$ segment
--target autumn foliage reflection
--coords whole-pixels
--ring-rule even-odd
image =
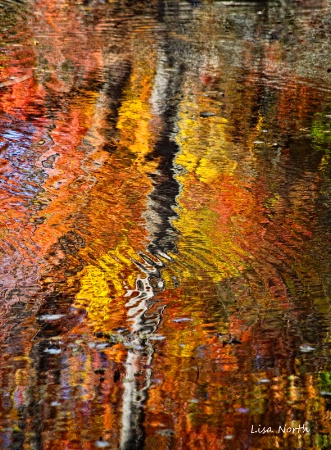
[[[29,9],[8,10],[8,27],[16,32],[6,39],[6,30],[0,31],[6,50],[0,66],[1,210],[0,214],[1,286],[1,445],[5,448],[85,449],[102,448],[188,449],[207,448],[322,448],[331,430],[326,418],[331,385],[329,369],[329,230],[329,104],[324,92],[330,81],[326,71],[316,74],[309,61],[310,51],[299,42],[313,42],[311,51],[324,55],[312,20],[306,17],[306,1],[300,6],[270,6],[262,11],[246,6],[231,9],[219,2],[201,2],[200,6],[174,2],[168,5],[79,2],[45,2],[37,2]],[[252,435],[250,427],[259,425],[310,424],[311,435]],[[317,9],[315,21],[326,34],[328,30],[321,11]],[[278,13],[285,14],[284,29],[277,30]],[[295,64],[289,54],[292,44],[298,53]]]

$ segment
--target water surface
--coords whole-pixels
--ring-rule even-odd
[[[7,1],[0,3],[0,256],[1,333],[0,398],[0,447],[4,449],[91,449],[104,448],[125,450],[208,449],[326,449],[331,447],[331,352],[330,329],[331,261],[330,217],[331,197],[331,5],[329,1],[134,1]],[[310,432],[282,432],[284,428],[306,427]],[[271,426],[269,433],[255,432]]]

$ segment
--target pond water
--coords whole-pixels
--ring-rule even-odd
[[[79,449],[161,450],[322,449],[331,448],[331,70],[331,0],[272,1],[86,0],[5,0],[0,3],[0,325],[0,449],[72,450]]]

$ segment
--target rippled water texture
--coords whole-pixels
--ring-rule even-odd
[[[331,233],[331,0],[234,1],[126,0],[0,0],[0,326],[0,449],[67,450],[84,449],[156,450],[331,449]]]

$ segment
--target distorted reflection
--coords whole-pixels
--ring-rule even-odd
[[[0,222],[1,294],[0,447],[6,449],[193,449],[326,449],[331,447],[331,409],[330,318],[331,272],[330,262],[331,152],[331,4],[327,0],[241,2],[204,0],[107,1],[12,1],[0,3],[1,60],[0,65]]]

